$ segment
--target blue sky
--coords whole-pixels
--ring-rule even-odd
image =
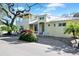
[[[64,14],[68,14],[72,13],[79,12],[79,3],[40,3],[40,5],[36,5],[32,7],[30,12],[33,14],[47,14],[56,16],[60,16]],[[16,4],[15,9],[17,5],[18,5],[18,9],[23,9],[28,7],[26,5],[21,3],[21,4]],[[30,5],[32,5],[31,3]]]

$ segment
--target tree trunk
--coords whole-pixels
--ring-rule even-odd
[[[16,17],[16,16],[15,14],[12,20],[11,19],[10,27],[12,28],[14,21]],[[7,34],[8,35],[12,35],[12,31],[8,31]]]
[[[14,15],[14,16],[10,24],[11,28],[12,27],[15,19],[17,15]]]
[[[12,33],[13,32],[9,31],[8,30],[7,35],[12,35]]]
[[[73,31],[73,36],[76,43],[77,43],[75,31]]]

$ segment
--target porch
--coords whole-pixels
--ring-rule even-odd
[[[45,27],[45,23],[43,22],[38,23],[30,24],[29,27],[31,30],[34,30],[32,31],[38,35],[44,35]]]

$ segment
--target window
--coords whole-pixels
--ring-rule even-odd
[[[60,26],[63,24],[59,23],[59,27]]]
[[[66,23],[59,23],[59,26],[66,26]]]
[[[54,28],[56,26],[54,23]]]
[[[47,25],[50,26],[50,24]]]
[[[66,26],[66,23],[63,23],[63,26]]]
[[[40,20],[44,19],[44,17],[40,17]]]

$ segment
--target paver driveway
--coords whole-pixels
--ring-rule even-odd
[[[61,55],[78,55],[79,54],[78,51],[77,51],[73,48],[67,45],[63,42],[56,40],[54,39],[56,38],[52,39],[54,38],[50,38],[50,39],[46,37],[47,38],[43,37],[39,37],[39,41],[36,43],[33,42],[31,43],[19,41],[18,40],[17,41],[18,37],[0,37],[0,56],[48,56]]]

